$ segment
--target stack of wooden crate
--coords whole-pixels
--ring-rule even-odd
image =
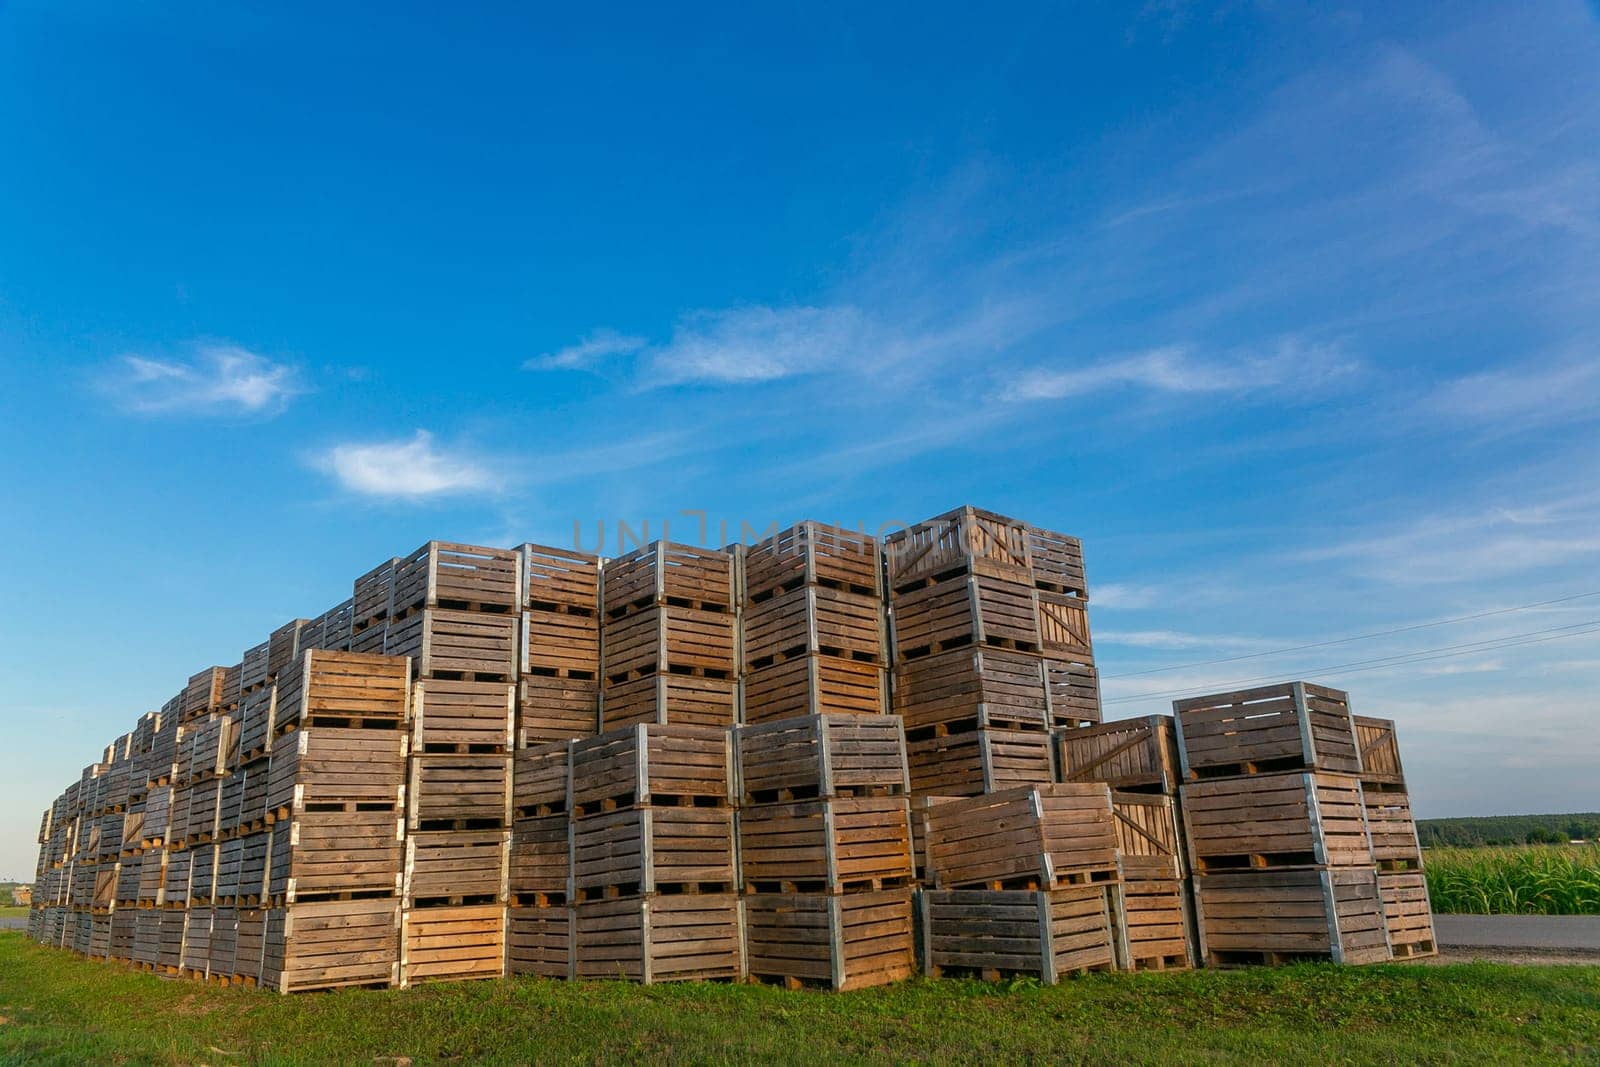
[[[738,819],[740,879],[743,892],[746,964],[751,977],[841,990],[894,982],[913,973],[912,892],[914,878],[903,725],[894,716],[833,714],[808,716],[739,727],[737,731],[738,775],[741,803]]]
[[[807,520],[741,551],[739,573],[740,665],[743,722],[752,724],[822,713],[880,714],[889,710],[885,624],[879,543],[867,535]]]
[[[1187,851],[1182,838],[1178,796],[1181,774],[1173,717],[1156,715],[1061,731],[1056,734],[1058,772],[1063,782],[1101,782],[1111,787],[1123,881],[1119,918],[1127,949],[1126,965],[1135,970],[1193,966],[1195,958]]]
[[[1037,529],[1018,521],[966,506],[886,538],[885,544],[894,647],[893,709],[906,721],[913,790],[925,795],[973,795],[1053,779],[1049,731],[1099,720],[1100,715],[1083,579],[1081,548],[1076,540]]]
[[[1431,904],[1423,868],[1421,850],[1411,808],[1393,720],[1356,716],[1352,717],[1361,754],[1361,782],[1391,950],[1397,960],[1437,954],[1432,921]]]
[[[517,742],[519,748],[594,736],[598,731],[600,660],[600,559],[594,556],[531,543],[519,547],[521,576]]]
[[[742,978],[739,899],[734,886],[736,872],[730,733],[725,727],[643,722],[572,743],[569,806],[571,821],[571,886],[575,903],[574,972],[578,978],[622,978],[643,982]]]
[[[1208,966],[1311,957],[1353,964],[1391,959],[1361,781],[1361,756],[1346,694],[1301,681],[1174,702],[1184,781],[1180,794],[1193,878],[1200,946]]]
[[[508,972],[556,978],[573,978],[574,910],[572,906],[570,789],[571,741],[553,741],[517,751],[513,776],[513,819],[508,870],[509,908],[506,955]]]
[[[602,569],[602,657],[601,728],[608,731],[621,726],[649,723],[729,727],[735,723],[737,699],[734,559],[730,552],[659,541],[607,562]]]
[[[1116,919],[1120,890],[1117,832],[1109,787],[1099,783],[1035,785],[937,804],[928,811],[926,830],[930,887],[922,891],[923,966],[929,976],[971,972],[990,978],[1023,974],[1051,984],[1072,973],[1115,969],[1128,955]]]

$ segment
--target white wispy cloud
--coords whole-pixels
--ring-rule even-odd
[[[428,431],[418,430],[412,438],[405,440],[339,444],[316,464],[336,479],[344,489],[358,494],[377,498],[417,500],[456,494],[491,492],[502,486],[503,478],[482,460],[462,451],[438,446]]]
[[[1332,346],[1310,344],[1293,337],[1281,338],[1269,353],[1205,358],[1188,345],[1166,346],[1077,367],[1037,368],[1022,371],[1001,389],[1001,399],[1013,401],[1059,400],[1115,389],[1136,389],[1172,394],[1235,393],[1268,390],[1291,384],[1298,386],[1322,386],[1355,370],[1355,363]]]
[[[868,355],[873,327],[860,311],[847,305],[827,306],[759,306],[696,312],[681,320],[668,342],[648,351],[642,379],[646,385],[662,386],[696,382],[740,384],[764,382],[827,370]]]
[[[161,359],[129,354],[103,370],[97,385],[125,410],[148,415],[168,414],[210,416],[276,414],[306,388],[296,367],[274,361],[232,344],[203,344],[196,347],[194,358],[187,360]]]
[[[1434,415],[1489,424],[1505,432],[1544,427],[1554,422],[1600,418],[1600,362],[1591,359],[1551,364],[1528,364],[1497,368],[1447,380],[1436,387],[1423,403],[1423,409]]]
[[[528,360],[524,364],[524,369],[539,370],[586,369],[610,357],[636,353],[647,345],[646,339],[621,333],[608,328],[601,328],[592,332],[577,343],[551,353],[546,353]]]
[[[1148,607],[1161,602],[1160,591],[1152,586],[1138,585],[1126,583],[1097,583],[1090,588],[1092,609],[1127,609],[1131,610]]]
[[[1096,644],[1112,644],[1139,648],[1177,650],[1190,649],[1213,649],[1239,652],[1265,650],[1275,647],[1273,642],[1260,638],[1219,634],[1200,634],[1171,630],[1150,630],[1132,631],[1098,630],[1093,634]],[[1099,607],[1098,603],[1091,601],[1091,607]]]

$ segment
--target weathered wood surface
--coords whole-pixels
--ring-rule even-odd
[[[747,806],[739,811],[738,832],[742,882],[746,892],[849,892],[908,886],[914,881],[909,804],[905,797],[835,797],[807,801]]]
[[[738,979],[744,976],[739,898],[732,893],[664,896],[583,902],[575,905],[575,975],[582,979],[624,979],[648,984],[664,981]]]
[[[936,977],[953,974],[974,974],[991,979],[1024,974],[1051,985],[1073,974],[1116,969],[1118,958],[1118,934],[1110,898],[1117,887],[1093,884],[1042,891],[926,890],[921,894],[924,973]]]
[[[918,737],[929,727],[946,726],[953,730],[977,727],[1044,730],[1048,722],[1049,700],[1044,661],[1034,654],[987,648],[961,648],[899,664],[894,671],[894,711],[904,719],[907,729]]]
[[[1371,867],[1374,862],[1360,780],[1350,775],[1296,771],[1185,783],[1181,791],[1182,810],[1192,870],[1198,874],[1229,869],[1308,866]]]
[[[1289,683],[1174,701],[1181,757],[1186,778],[1219,777],[1297,769],[1319,770],[1351,774],[1361,773],[1360,755],[1347,693],[1303,682]]]
[[[1177,748],[1175,726],[1172,716],[1155,715],[1111,722],[1083,728],[1058,730],[1055,736],[1059,771],[1063,781],[1101,781],[1118,790],[1150,790],[1175,794],[1182,780]]]
[[[909,978],[916,970],[911,892],[908,888],[845,894],[758,894],[744,897],[745,950],[749,976],[765,981],[846,990],[883,985]]]
[[[1369,868],[1331,870],[1325,868],[1284,871],[1248,871],[1196,877],[1193,882],[1201,953],[1208,967],[1242,963],[1273,963],[1302,958],[1321,958],[1343,963],[1383,962],[1391,957],[1376,872]]]
[[[741,679],[744,724],[757,724],[817,714],[885,714],[888,710],[888,671],[881,666],[817,654],[808,654],[746,672]]]
[[[1118,880],[1118,845],[1110,791],[1101,783],[1041,785],[951,801],[930,808],[927,823],[929,867],[936,888],[1052,888],[1062,885]]]
[[[904,728],[899,717],[876,715],[818,715],[743,726],[735,731],[739,785],[746,803],[752,803],[834,796],[902,794],[909,792]]]
[[[450,608],[485,613],[509,614],[515,611],[521,601],[520,578],[521,553],[517,551],[449,542],[430,541],[406,556],[395,566],[391,588],[389,613],[391,617],[418,607]]]
[[[863,595],[881,600],[880,547],[876,539],[860,531],[853,531],[813,521],[805,521],[745,547],[743,566],[743,593],[747,602],[754,603],[779,593],[805,585],[816,585]]]

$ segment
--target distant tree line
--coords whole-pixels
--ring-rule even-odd
[[[1557,844],[1575,840],[1600,841],[1600,813],[1565,814],[1450,818],[1419,820],[1417,824],[1419,838],[1423,847],[1468,847],[1525,844]]]

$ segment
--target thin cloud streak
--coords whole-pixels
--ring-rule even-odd
[[[266,358],[235,344],[205,344],[197,346],[195,357],[188,361],[152,358],[130,353],[103,371],[98,384],[125,411],[146,415],[222,416],[275,414],[282,411],[294,397],[307,391],[296,368]]]
[[[414,501],[455,495],[494,492],[502,486],[503,478],[478,459],[460,451],[439,447],[427,431],[419,430],[408,440],[342,444],[334,447],[318,465],[345,489],[358,495],[381,499]]]

